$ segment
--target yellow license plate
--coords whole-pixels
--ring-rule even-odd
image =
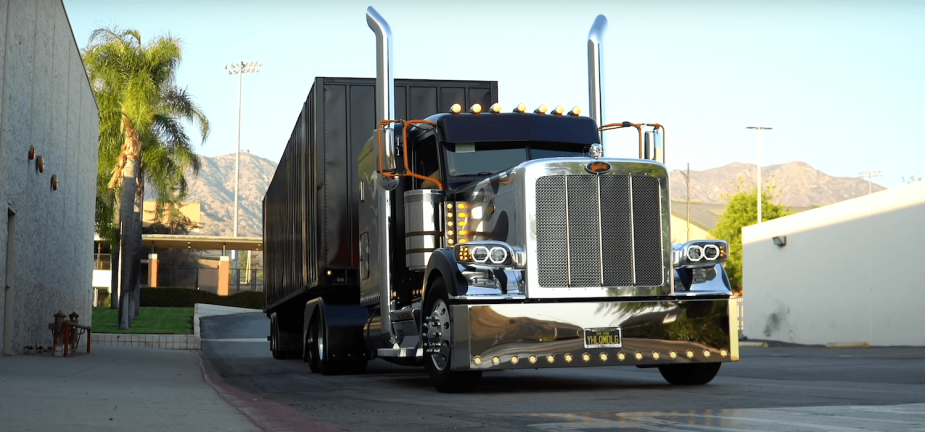
[[[622,348],[622,329],[619,327],[607,327],[605,328],[592,328],[584,329],[584,348]]]

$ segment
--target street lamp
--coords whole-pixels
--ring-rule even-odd
[[[757,218],[759,225],[762,221],[762,185],[761,180],[762,158],[762,130],[769,130],[773,129],[772,127],[760,126],[750,126],[746,129],[754,129],[758,130],[758,156],[757,179],[758,188],[757,189]]]
[[[226,64],[224,68],[228,71],[228,75],[239,74],[239,80],[238,120],[237,137],[237,148],[235,162],[234,202],[233,219],[233,237],[237,237],[238,229],[239,174],[240,156],[241,120],[241,108],[243,75],[247,73],[255,73],[261,71],[257,68],[263,65],[259,62],[242,62]]]
[[[674,171],[678,172],[684,176],[687,189],[687,222],[686,237],[686,241],[690,241],[690,204],[691,200],[690,193],[689,163],[688,162],[686,173],[682,171],[675,169]]]
[[[867,178],[869,187],[868,196],[871,192],[871,185],[872,181],[870,179],[875,177],[879,177],[883,174],[878,170],[865,170],[867,171],[862,171],[858,173],[860,178]]]

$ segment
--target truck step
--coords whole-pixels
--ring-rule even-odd
[[[378,357],[394,357],[405,358],[412,357],[423,358],[423,348],[379,348],[378,351]]]

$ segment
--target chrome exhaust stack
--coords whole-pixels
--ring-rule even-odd
[[[601,43],[608,24],[607,18],[603,15],[599,15],[595,18],[588,35],[588,64],[589,86],[589,104],[590,116],[597,123],[598,127],[602,126],[603,116],[602,60],[601,47]],[[608,154],[604,145],[604,137],[603,132],[600,132],[600,143],[606,154]]]

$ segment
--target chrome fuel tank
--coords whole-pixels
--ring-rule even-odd
[[[421,270],[425,269],[432,252],[440,246],[442,231],[442,207],[445,195],[442,191],[434,189],[420,189],[404,192],[406,265],[410,270]]]

